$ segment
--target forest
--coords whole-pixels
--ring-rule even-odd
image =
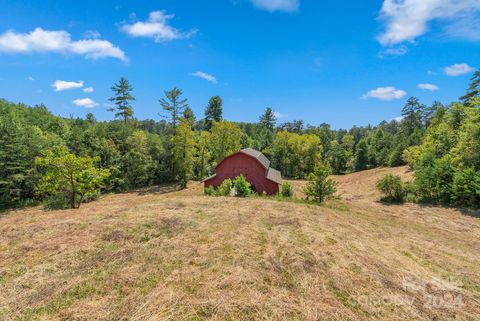
[[[436,101],[429,105],[424,104],[414,97],[408,99],[402,110],[402,120],[383,121],[378,125],[335,130],[325,123],[318,126],[307,125],[301,119],[279,124],[271,107],[267,108],[256,123],[235,123],[222,118],[222,97],[212,97],[206,104],[204,116],[194,114],[181,90],[177,88],[167,91],[159,101],[159,110],[162,116],[159,120],[140,120],[135,118],[135,93],[129,81],[122,77],[112,88],[114,121],[98,121],[91,112],[84,118],[66,118],[53,115],[45,105],[28,106],[0,99],[0,208],[9,208],[42,203],[51,208],[78,207],[104,193],[119,192],[176,181],[185,186],[191,180],[200,180],[212,174],[216,164],[226,156],[243,148],[250,147],[262,151],[272,162],[272,167],[281,171],[285,178],[304,179],[319,167],[328,168],[330,173],[339,175],[383,166],[393,167],[407,164],[414,172],[414,181],[405,185],[407,201],[477,208],[480,203],[480,71],[476,71],[465,94],[456,102],[446,104]]]

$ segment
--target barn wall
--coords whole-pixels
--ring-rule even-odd
[[[247,181],[254,187],[257,193],[262,193],[264,192],[270,195],[275,194],[279,192],[279,185],[276,183],[266,179],[265,174],[266,170],[256,159],[242,153],[238,153],[226,158],[219,165],[216,170],[216,176],[209,180],[205,181],[205,187],[214,186],[212,187],[217,187],[221,185],[225,179],[234,179],[242,174],[246,177]]]

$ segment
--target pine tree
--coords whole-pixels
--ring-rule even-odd
[[[205,129],[207,130],[211,130],[214,121],[219,122],[222,120],[222,115],[223,107],[222,109],[223,102],[220,96],[214,96],[212,97],[211,97],[205,111]]]
[[[129,118],[130,118],[134,115],[133,109],[130,103],[131,101],[135,101],[135,99],[132,95],[133,88],[128,81],[122,76],[118,83],[113,85],[111,89],[114,93],[116,95],[108,100],[112,101],[116,106],[116,108],[109,108],[108,111],[118,111],[115,113],[115,117],[123,119],[126,125]]]
[[[165,91],[166,100],[163,98],[159,100],[159,102],[164,111],[168,113],[168,115],[163,117],[169,118],[173,128],[174,133],[176,132],[176,128],[179,121],[185,110],[188,106],[187,99],[181,99],[182,92],[179,88],[174,88],[169,91]]]
[[[273,108],[268,107],[265,111],[264,114],[261,115],[259,121],[261,126],[262,126],[268,129],[269,130],[273,131],[273,128],[274,130],[276,123],[276,119],[277,121],[275,114],[272,109]]]
[[[193,128],[194,124],[195,126],[196,118],[194,114],[192,109],[188,106],[187,106],[184,111],[183,114],[183,120],[184,120]]]
[[[402,114],[403,118],[402,123],[403,130],[406,135],[410,135],[418,128],[422,128],[422,122],[421,117],[426,107],[424,105],[420,104],[419,99],[415,97],[410,97],[407,101],[405,105],[402,110]]]
[[[366,139],[361,139],[357,145],[355,155],[355,168],[358,172],[359,171],[366,169],[368,166],[368,146],[365,140]]]
[[[467,106],[471,106],[472,100],[476,97],[480,97],[480,70],[476,71],[471,79],[471,82],[468,89],[466,94],[459,99]]]

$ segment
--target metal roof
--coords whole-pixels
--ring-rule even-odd
[[[246,154],[255,158],[268,170],[270,165],[270,161],[268,160],[264,154],[259,151],[255,150],[251,148],[247,148],[240,151],[245,154]]]
[[[276,183],[280,184],[282,183],[282,179],[281,174],[278,170],[271,168],[269,168],[266,175],[266,178]]]

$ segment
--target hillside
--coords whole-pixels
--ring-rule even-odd
[[[176,186],[165,186],[123,194],[105,196],[76,210],[48,211],[37,208],[16,211],[0,215],[0,320],[331,320],[477,320],[480,313],[480,220],[475,212],[408,204],[387,206],[377,202],[378,196],[374,188],[375,181],[389,171],[407,178],[411,176],[405,167],[391,169],[377,169],[336,177],[342,201],[319,206],[254,198],[246,199],[204,197],[200,183],[192,183],[187,190],[177,191]],[[294,181],[297,193],[304,182]]]

